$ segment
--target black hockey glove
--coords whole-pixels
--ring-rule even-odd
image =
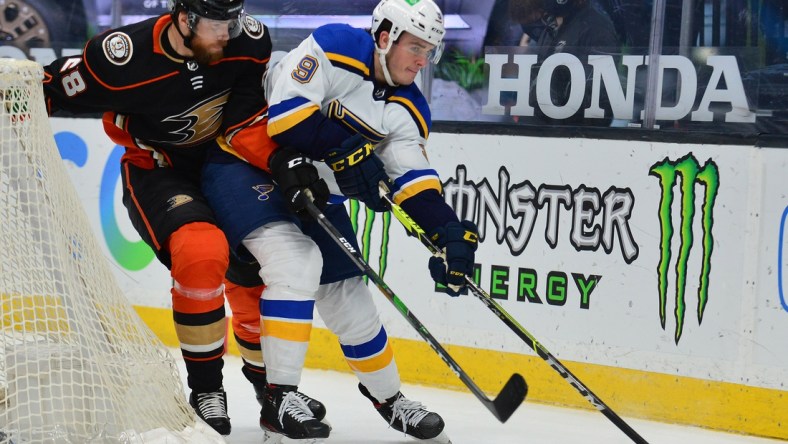
[[[434,230],[429,236],[430,240],[445,253],[445,259],[434,256],[430,258],[429,263],[430,273],[434,281],[445,286],[449,295],[458,297],[466,282],[465,275],[472,276],[474,264],[474,253],[477,248],[478,240],[478,230],[475,224],[469,221],[461,222],[450,222],[445,225]]]
[[[321,209],[325,208],[329,195],[328,187],[324,180],[320,179],[316,167],[304,156],[292,147],[281,147],[269,157],[269,165],[274,180],[279,186],[290,208],[297,213],[303,212],[306,208],[307,190],[310,194],[314,204]]]
[[[343,141],[340,147],[328,150],[325,161],[333,170],[337,184],[344,195],[362,202],[370,209],[377,212],[387,211],[389,207],[385,200],[380,197],[378,184],[382,181],[390,188],[390,180],[386,173],[382,162],[374,153],[374,145],[361,135],[357,134]]]

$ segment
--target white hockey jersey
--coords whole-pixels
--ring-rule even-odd
[[[374,42],[367,31],[342,24],[323,25],[268,71],[265,84],[269,107],[268,131],[272,137],[289,132],[289,141],[301,131],[306,141],[315,138],[312,128],[302,124],[315,112],[320,112],[352,133],[360,133],[376,144],[375,152],[383,162],[387,173],[394,183],[393,200],[399,204],[425,190],[433,189],[441,194],[441,183],[436,171],[430,167],[425,148],[431,125],[431,118],[427,102],[415,84],[393,88],[374,83]],[[332,195],[339,196],[339,191],[330,169],[322,162],[317,162],[316,166],[328,184]],[[339,202],[333,196],[332,202]]]

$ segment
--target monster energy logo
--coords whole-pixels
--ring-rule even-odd
[[[719,173],[717,165],[710,159],[701,167],[692,154],[673,162],[667,158],[651,166],[649,174],[659,178],[661,189],[661,197],[658,213],[661,233],[660,244],[660,257],[658,265],[660,309],[660,321],[664,331],[666,324],[666,315],[669,266],[673,253],[672,242],[674,230],[673,215],[674,188],[680,175],[680,200],[679,249],[675,267],[676,280],[675,285],[676,297],[675,318],[676,322],[675,341],[678,345],[683,330],[686,305],[685,297],[689,256],[694,243],[693,224],[696,211],[696,183],[704,186],[701,210],[702,252],[698,295],[697,318],[700,326],[708,299],[709,280],[713,245],[713,210],[719,187]]]
[[[368,209],[362,204],[355,200],[349,199],[349,214],[353,230],[355,231],[360,240],[361,256],[372,266],[370,259],[373,241],[373,228],[375,224],[375,220],[379,217],[382,222],[382,226],[380,230],[380,252],[377,261],[378,270],[377,271],[380,276],[384,278],[388,263],[388,254],[389,232],[391,221],[391,215],[389,212],[381,213],[376,213]],[[363,212],[364,223],[361,226],[359,221],[362,217]],[[368,279],[367,276],[364,276],[365,283]]]

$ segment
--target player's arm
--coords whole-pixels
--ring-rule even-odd
[[[476,226],[470,221],[460,221],[454,211],[443,199],[441,181],[436,171],[430,166],[425,149],[429,126],[429,110],[418,102],[405,101],[387,106],[386,121],[392,124],[388,137],[378,148],[393,181],[391,188],[393,200],[401,206],[424,230],[436,246],[443,250],[445,258],[431,257],[429,263],[430,274],[435,281],[447,287],[447,294],[457,296],[465,283],[465,276],[473,272],[478,235]]]
[[[81,54],[57,59],[50,64],[44,67],[44,74],[43,87],[48,115],[51,115],[61,110],[73,113],[93,113],[106,111],[108,107],[108,100],[109,92],[103,83],[89,68],[90,61],[97,60],[96,56],[102,57],[103,51],[100,50],[100,41],[97,37],[88,42]]]
[[[393,179],[390,187],[392,200],[399,205],[428,233],[450,222],[457,222],[458,218],[451,207],[445,203],[440,177],[435,169],[430,165],[426,151],[428,129],[424,124],[424,118],[420,122],[414,121],[413,116],[396,103],[387,106],[385,121],[389,122],[389,136],[377,146],[376,151],[385,165],[389,176]]]
[[[270,81],[266,88],[270,105],[269,114],[270,119],[268,129],[270,136],[281,145],[292,146],[314,160],[324,160],[329,149],[339,147],[352,133],[337,123],[323,115],[320,108],[331,85],[332,66],[319,44],[311,36],[285,57],[271,74]]]
[[[259,168],[269,171],[280,187],[292,210],[299,212],[304,210],[306,203],[304,189],[310,190],[313,202],[320,207],[324,206],[329,196],[327,185],[319,176],[315,167],[304,159],[302,154],[290,147],[281,147],[268,136],[268,106],[262,84],[271,53],[271,43],[267,28],[258,22],[249,22],[248,18],[244,23],[246,34],[242,37],[249,40],[248,56],[242,63],[246,64],[232,89],[231,94],[224,111],[224,132],[218,141],[221,148]]]
[[[221,147],[249,163],[265,170],[269,170],[269,159],[278,146],[268,135],[268,106],[262,85],[263,79],[271,53],[271,42],[267,27],[256,21],[262,32],[255,28],[242,35],[248,54],[240,63],[244,65],[231,91],[230,98],[224,108],[223,127],[223,136],[219,141]],[[250,24],[245,23],[246,29]]]
[[[153,72],[150,67],[151,53],[145,49],[145,42],[141,41],[134,48],[134,29],[107,31],[88,41],[82,54],[60,58],[44,68],[45,74],[43,85],[49,115],[59,110],[63,110],[74,113],[92,113],[112,111],[122,114],[149,105],[150,97],[146,94],[141,92],[151,84],[178,74],[177,70],[166,72]]]

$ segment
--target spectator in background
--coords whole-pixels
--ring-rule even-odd
[[[508,9],[509,9],[510,0],[495,0],[491,11],[483,46],[485,47],[490,46],[494,47],[499,46],[515,46],[520,43],[522,32],[519,25],[510,17]]]
[[[541,19],[545,15],[544,4],[544,0],[509,0],[508,5],[508,15],[512,21],[520,25],[521,31],[521,36],[518,40],[520,46],[527,46],[536,45],[539,37],[544,31],[546,27],[545,22]]]
[[[621,42],[637,52],[647,53],[651,29],[651,19],[653,7],[651,0],[593,0],[604,13],[608,15],[613,23]],[[680,26],[682,12],[678,9],[678,16],[675,16],[673,3],[681,4],[681,0],[668,0],[666,5],[667,19],[673,21],[675,25]],[[670,32],[671,38],[675,39],[675,43],[664,42],[667,45],[677,45],[679,36],[679,29],[675,29]]]
[[[621,43],[611,19],[603,12],[595,7],[587,0],[510,0],[509,11],[511,19],[523,26],[524,33],[536,38],[536,49],[539,59],[531,78],[532,82],[530,98],[535,109],[536,120],[540,123],[548,123],[582,125],[609,125],[612,120],[606,93],[601,94],[601,107],[607,110],[605,119],[584,119],[583,110],[589,106],[592,70],[587,64],[589,54],[619,54]],[[586,92],[583,103],[578,112],[566,119],[556,120],[545,115],[540,104],[536,103],[536,75],[543,62],[549,57],[558,53],[568,53],[574,55],[584,64],[586,76]],[[556,105],[564,105],[567,101],[572,87],[568,69],[556,69],[553,74],[549,96]],[[539,96],[547,97],[544,92]]]

